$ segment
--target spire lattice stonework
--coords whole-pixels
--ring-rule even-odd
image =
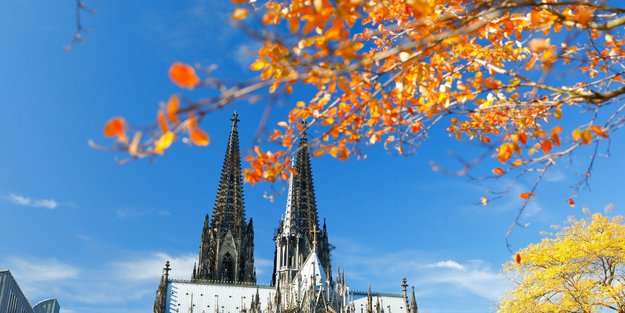
[[[232,124],[223,164],[212,216],[210,224],[208,214],[205,218],[201,239],[198,267],[193,280],[217,280],[231,282],[256,282],[254,269],[253,242],[254,238],[251,218],[249,223],[246,222],[242,182],[238,130],[237,125],[239,121],[238,116],[235,111],[231,120]]]
[[[308,141],[305,130],[307,124],[302,124],[303,130],[294,165],[297,175],[292,175],[289,181],[289,187],[285,217],[281,222],[275,239],[276,245],[274,268],[272,283],[277,285],[279,280],[284,284],[288,284],[307,257],[315,250],[327,277],[331,279],[330,250],[325,222],[320,231],[318,213],[316,201]]]

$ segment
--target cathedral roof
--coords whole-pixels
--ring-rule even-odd
[[[305,290],[309,288],[312,283],[314,286],[319,288],[324,286],[328,281],[318,256],[314,249],[312,253],[311,253],[303,264],[294,281],[294,282],[300,290]]]

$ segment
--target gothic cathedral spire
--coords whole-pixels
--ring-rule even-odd
[[[302,127],[302,133],[294,164],[297,174],[290,177],[285,216],[281,222],[275,239],[276,245],[274,271],[272,284],[288,284],[307,257],[315,250],[319,258],[321,265],[326,272],[326,277],[331,279],[330,256],[330,247],[326,230],[325,220],[323,226],[320,231],[318,213],[315,194],[308,141],[305,130],[307,126],[303,122]],[[313,245],[316,237],[317,245]]]
[[[199,257],[198,267],[194,280],[217,280],[229,282],[256,282],[254,269],[252,221],[246,222],[241,172],[239,142],[237,125],[239,121],[236,111],[231,119],[232,123],[213,211],[212,220],[209,227],[209,217],[206,215],[202,232]]]

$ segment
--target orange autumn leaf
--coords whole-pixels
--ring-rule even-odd
[[[166,132],[156,141],[154,151],[155,153],[162,154],[165,150],[169,148],[175,139],[175,135],[171,132]]]
[[[520,198],[526,200],[524,199],[529,199],[531,197],[535,196],[535,194],[530,192],[524,192],[520,194]]]
[[[121,141],[126,141],[125,128],[125,121],[123,118],[119,117],[115,117],[110,120],[105,124],[104,131],[104,136],[106,137],[110,137],[117,136],[118,140]]]
[[[535,56],[531,58],[530,61],[528,61],[525,67],[526,70],[529,70],[533,68],[538,58]]]
[[[169,75],[171,80],[180,87],[187,88],[191,89],[196,87],[200,84],[200,80],[193,67],[189,65],[183,63],[177,62],[172,65],[169,70]]]
[[[198,128],[197,123],[197,119],[194,114],[190,113],[187,122],[187,128],[189,131],[190,132],[197,128]]]
[[[526,133],[522,132],[519,132],[517,135],[518,140],[524,144],[527,144],[528,139]]]
[[[602,127],[597,125],[592,125],[594,126],[590,126],[590,128],[596,135],[604,138],[608,138],[608,135]]]
[[[542,151],[546,154],[550,152],[552,149],[552,144],[550,140],[546,139],[547,140],[543,140],[541,144]]]
[[[192,143],[198,146],[206,146],[210,144],[210,139],[209,135],[205,132],[199,129],[195,129],[191,131],[190,135],[190,139]]]
[[[165,118],[165,113],[161,110],[159,110],[157,120],[162,132],[165,133],[169,132],[169,128]]]
[[[168,120],[176,125],[179,121],[178,114],[177,116],[179,109],[179,98],[174,95],[169,98],[169,100],[167,106],[167,116]]]
[[[520,253],[517,253],[515,257],[515,262],[516,260],[517,264],[520,264],[521,262],[521,257]]]
[[[571,198],[570,198],[567,200],[570,207],[573,208],[575,207],[575,203],[573,199]]]
[[[491,77],[490,77],[485,80],[484,79],[484,84],[487,88],[492,89],[497,89],[500,87],[500,83]]]
[[[493,174],[498,175],[503,175],[505,172],[502,168],[498,167],[492,170]]]
[[[570,21],[576,22],[582,25],[588,25],[588,23],[592,20],[594,12],[594,9],[586,7],[582,7],[578,9],[577,13],[574,14],[567,17],[567,20]]]

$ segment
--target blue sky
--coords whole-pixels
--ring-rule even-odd
[[[0,266],[11,270],[29,298],[36,302],[47,297],[58,297],[64,313],[149,312],[165,258],[172,260],[174,278],[189,278],[196,256],[204,213],[211,212],[233,107],[210,115],[201,126],[212,136],[212,144],[204,149],[179,143],[162,157],[121,166],[114,161],[117,155],[92,149],[86,143],[91,139],[105,144],[101,128],[111,116],[122,115],[137,126],[153,121],[159,102],[180,91],[167,78],[167,67],[175,61],[220,66],[214,74],[226,78],[249,77],[247,51],[258,45],[227,25],[229,6],[227,1],[181,1],[122,2],[108,1],[88,2],[99,14],[84,16],[86,42],[67,54],[63,48],[74,32],[74,1],[5,0],[0,4],[0,103],[3,118],[0,127]],[[503,237],[519,206],[518,193],[528,190],[532,180],[520,181],[508,197],[484,206],[474,205],[484,193],[505,182],[476,182],[431,171],[429,160],[451,165],[448,151],[467,152],[467,148],[446,137],[439,129],[413,158],[392,157],[379,147],[370,148],[367,160],[342,162],[329,158],[314,158],[313,167],[320,215],[327,218],[331,243],[335,245],[333,267],[342,266],[353,289],[366,289],[369,283],[377,290],[398,292],[404,275],[415,286],[423,312],[494,312],[496,300],[510,284],[500,272],[501,264],[511,259]],[[565,202],[586,160],[581,152],[568,164],[559,164],[542,185],[523,219],[531,227],[516,230],[510,241],[516,249],[540,239],[540,232],[564,221],[567,215],[581,215],[583,205],[596,211],[613,202],[616,214],[623,214],[622,187],[624,183],[622,134],[613,135],[611,158],[601,158],[594,169],[590,191],[584,191],[576,198],[577,208],[571,210]],[[284,209],[284,195],[272,203],[262,198],[271,186],[262,184],[245,189],[247,215],[254,218],[257,270],[260,282],[269,282],[273,255],[273,232]],[[263,106],[238,103],[242,151],[249,150]],[[203,91],[182,92],[194,98],[204,95]],[[495,162],[487,161],[485,171],[495,166]],[[274,122],[285,118],[277,115]]]

